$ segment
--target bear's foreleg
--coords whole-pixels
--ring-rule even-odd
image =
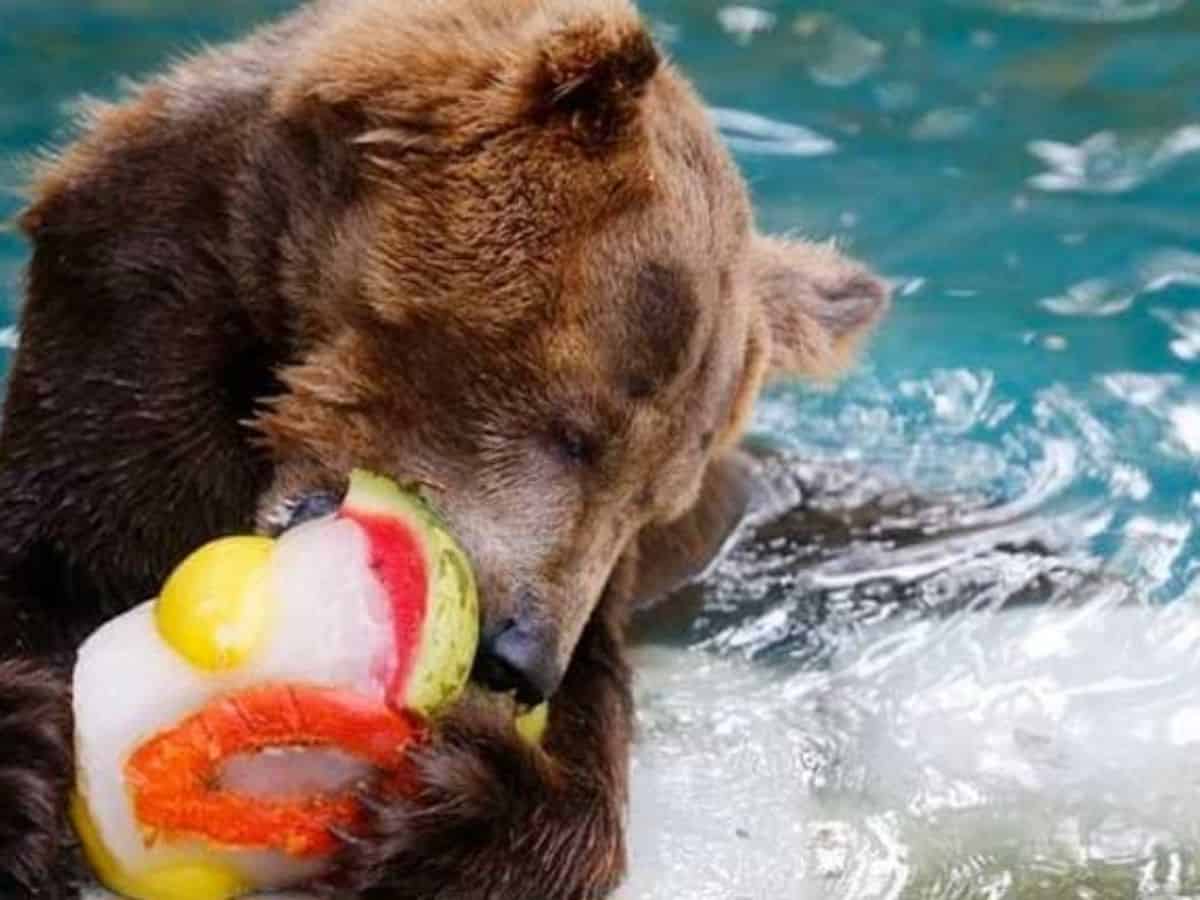
[[[0,896],[10,900],[56,898],[65,894],[67,877],[62,870],[69,844],[67,813],[73,760],[69,681],[67,673],[59,667],[27,660],[0,660]]]

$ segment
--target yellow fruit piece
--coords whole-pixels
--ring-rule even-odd
[[[159,867],[135,874],[123,869],[105,845],[81,795],[76,792],[72,798],[70,811],[72,820],[86,856],[100,882],[111,891],[133,900],[228,900],[248,894],[255,887],[234,868],[213,863],[193,862]]]
[[[549,704],[543,703],[516,717],[515,726],[518,733],[528,744],[539,745],[543,738],[548,724]]]
[[[261,642],[266,632],[271,600],[267,587],[267,563],[275,541],[264,537],[230,537],[210,543],[188,557],[170,576],[156,604],[155,615],[159,633],[171,647],[197,668],[208,671],[233,669],[246,662]]]

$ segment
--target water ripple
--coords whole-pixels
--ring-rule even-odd
[[[1106,278],[1090,278],[1069,287],[1064,295],[1042,299],[1040,303],[1045,309],[1060,315],[1102,317],[1113,316],[1127,311],[1134,303],[1138,293],[1124,285],[1116,284]]]
[[[798,51],[813,79],[820,84],[833,87],[844,87],[857,83],[879,68],[885,55],[885,45],[867,37],[849,25],[830,15],[823,13],[803,14],[794,20],[792,29],[798,40]]]
[[[1200,125],[1188,124],[1163,136],[1129,135],[1111,131],[1103,131],[1092,135],[1077,145],[1047,140],[1029,142],[1028,151],[1049,167],[1049,171],[1029,178],[1030,185],[1044,191],[1074,191],[1096,193],[1121,193],[1139,186],[1180,159],[1200,151]]]
[[[803,126],[784,122],[738,109],[715,107],[710,110],[717,124],[730,147],[737,152],[749,154],[795,156],[804,157],[826,155],[836,151],[837,143]]]
[[[1193,608],[1157,609],[1131,604],[1128,589],[1097,582],[1086,604],[958,614],[943,620],[893,621],[866,628],[840,645],[823,672],[770,670],[706,652],[653,649],[639,651],[641,734],[635,759],[633,800],[634,876],[623,897],[829,897],[858,898],[1006,896],[1007,887],[1022,886],[1019,896],[1078,896],[1072,885],[1107,884],[1099,897],[1135,896],[1121,885],[1134,878],[1159,887],[1180,875],[1179,847],[1191,832],[1196,786],[1189,774],[1200,733],[1200,633]]]
[[[984,5],[1007,13],[1069,22],[1090,23],[1115,23],[1139,21],[1155,18],[1176,11],[1185,5],[1188,0],[977,0],[973,3],[967,0],[969,5]]]
[[[1039,300],[1042,307],[1058,315],[1080,317],[1111,317],[1128,311],[1141,296],[1159,293],[1173,287],[1200,287],[1200,254],[1176,248],[1164,248],[1142,258],[1136,265],[1132,273],[1121,273],[1114,276],[1092,277],[1069,286],[1064,294]],[[1168,317],[1171,327],[1176,329],[1176,323]]]
[[[932,141],[949,140],[961,137],[971,131],[977,120],[977,113],[970,108],[952,107],[932,109],[919,118],[910,129],[911,136],[918,141]]]
[[[737,547],[687,599],[691,619],[644,662],[633,811],[635,866],[630,898],[676,897],[947,898],[1032,896],[1177,897],[1170,886],[1197,877],[1191,846],[1197,785],[1190,774],[1200,735],[1200,578],[1192,562],[1198,532],[1189,515],[1152,505],[1167,458],[1200,456],[1200,394],[1177,372],[1121,370],[1096,373],[1091,391],[1053,383],[1020,402],[995,370],[959,366],[886,381],[866,374],[841,387],[835,403],[787,392],[764,403],[757,424],[794,449],[761,457],[768,499]],[[1200,265],[1191,251],[1167,248],[1137,258],[1128,281],[1130,298],[1196,283]],[[1180,340],[1200,340],[1200,315],[1191,310],[1154,309]],[[899,483],[846,461],[856,455],[904,473]],[[906,488],[915,482],[936,486],[938,494]],[[1152,597],[1182,597],[1160,608]]]

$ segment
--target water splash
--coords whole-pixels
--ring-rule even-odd
[[[765,511],[742,548],[721,564],[684,646],[649,646],[638,653],[640,734],[633,775],[633,877],[621,898],[707,897],[894,898],[1010,896],[1003,891],[1051,882],[1055,890],[1036,896],[1071,896],[1097,880],[1113,889],[1139,877],[1166,891],[1174,870],[1165,857],[1187,858],[1194,832],[1192,810],[1200,795],[1188,775],[1200,738],[1200,623],[1192,606],[1155,607],[1140,603],[1137,585],[1171,570],[1190,531],[1186,523],[1130,522],[1124,553],[1140,565],[1118,577],[1062,546],[1049,554],[1011,511],[968,507],[963,497],[939,507],[858,476],[806,471],[794,461],[774,471],[791,473],[804,513]],[[865,548],[892,565],[842,566],[850,576],[837,585],[801,573],[862,555]],[[942,566],[914,567],[902,560],[923,545]],[[946,552],[957,537],[970,552]],[[1046,496],[1022,505],[1045,510]]]
[[[744,539],[704,582],[654,618],[639,619],[639,723],[633,795],[633,878],[622,900],[683,896],[836,898],[1179,897],[1197,874],[1192,810],[1200,793],[1189,773],[1200,736],[1200,576],[1190,574],[1197,536],[1189,516],[1154,505],[1159,487],[1172,476],[1172,458],[1200,440],[1200,403],[1187,379],[1175,373],[1116,371],[1097,376],[1094,392],[1046,386],[1026,405],[989,369],[956,368],[888,382],[863,374],[830,396],[776,393],[756,419],[761,433],[792,449],[760,460],[766,489]],[[1146,291],[1189,282],[1191,257],[1166,251],[1144,257],[1136,268]],[[852,459],[886,460],[890,478]]]

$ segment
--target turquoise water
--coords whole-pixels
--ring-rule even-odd
[[[1196,758],[1200,758],[1200,639],[1191,609],[1200,596],[1200,380],[1200,4],[1183,0],[916,0],[738,4],[660,0],[643,4],[664,44],[706,94],[751,183],[765,228],[837,239],[898,283],[897,307],[857,372],[835,388],[779,387],[761,404],[758,433],[795,454],[780,482],[800,478],[799,497],[826,496],[829,509],[883,508],[886,528],[862,528],[816,549],[772,536],[772,512],[697,597],[702,619],[647,656],[634,808],[634,878],[628,897],[1183,897],[1199,892]],[[282,2],[0,1],[0,166],[53,141],[65,120],[63,106],[81,91],[112,95],[121,76],[147,73],[172,56],[290,6]],[[10,227],[0,226],[0,329],[12,323],[25,249]],[[915,514],[895,503],[896,490],[951,497],[946,511]],[[1007,614],[994,610],[1031,592],[1050,604]],[[0,220],[19,208],[15,196],[2,194]]]

